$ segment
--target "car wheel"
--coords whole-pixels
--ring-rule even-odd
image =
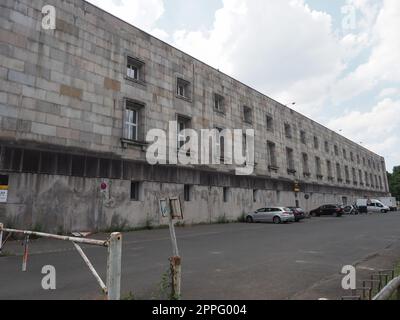
[[[281,223],[281,219],[278,217],[274,217],[273,219],[273,223],[276,224],[280,224]]]
[[[312,212],[311,215],[313,217],[317,217],[317,213],[316,212]]]
[[[253,218],[249,216],[246,218],[246,222],[249,223],[253,223]]]
[[[381,212],[382,213],[387,213],[387,211],[382,209]]]

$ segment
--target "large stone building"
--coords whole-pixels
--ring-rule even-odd
[[[186,223],[212,222],[221,219],[236,219],[246,212],[267,205],[299,205],[308,210],[321,204],[351,202],[360,197],[388,195],[385,162],[383,158],[215,69],[82,0],[1,0],[0,5],[0,141],[1,146],[0,181],[3,191],[0,198],[0,221],[20,227],[38,228],[54,231],[106,229],[111,227],[157,225],[164,222],[159,213],[159,198],[174,195],[181,197]],[[154,128],[168,129],[168,121],[178,120],[181,126],[197,129],[218,128],[255,129],[255,172],[250,176],[237,176],[232,165],[151,165],[146,162],[145,133]],[[55,6],[57,17],[55,30],[42,29],[42,7],[47,4]],[[106,191],[100,190],[103,182],[107,185]]]

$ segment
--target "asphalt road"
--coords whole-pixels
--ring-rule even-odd
[[[344,265],[352,264],[395,243],[400,242],[400,213],[370,215],[314,218],[302,222],[284,225],[264,224],[243,224],[209,225],[181,228],[177,229],[178,243],[183,260],[182,299],[288,299],[330,275],[339,273]],[[21,256],[12,256],[0,257],[0,299],[99,299],[101,295],[94,277],[70,243],[43,239],[31,243],[31,254],[29,258],[27,273],[21,272]],[[168,258],[172,252],[168,229],[163,230],[143,231],[124,234],[122,277],[122,296],[132,292],[136,299],[163,298],[159,287],[163,275],[168,269]],[[84,247],[85,252],[105,280],[106,258],[106,248]],[[53,265],[56,269],[57,290],[46,291],[41,288],[42,277],[41,270],[44,265]],[[6,252],[22,254],[22,248],[13,243],[5,247]]]

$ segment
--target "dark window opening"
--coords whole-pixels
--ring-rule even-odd
[[[139,201],[139,199],[140,191],[139,193],[140,187],[140,183],[138,182],[133,181],[131,182],[131,186],[130,199],[133,201]]]
[[[49,174],[55,174],[56,172],[57,159],[57,155],[56,153],[52,153],[42,152],[41,154],[40,169],[40,173]]]
[[[110,160],[106,159],[100,159],[100,161],[99,174],[101,178],[107,178],[109,177],[110,169]]]
[[[184,185],[184,201],[187,202],[191,201],[192,199],[192,186],[190,185]]]
[[[93,178],[98,177],[98,171],[99,159],[97,158],[91,157],[87,157],[86,160],[86,177]]]
[[[38,151],[29,150],[25,150],[23,156],[23,166],[22,170],[25,172],[33,173],[37,173],[39,170],[40,152]]]
[[[82,177],[84,176],[85,166],[85,158],[86,157],[73,155],[72,158],[72,164],[71,169],[72,167],[71,174],[73,176]]]
[[[223,202],[226,203],[229,201],[229,189],[228,187],[224,187],[223,190]]]
[[[57,161],[57,174],[62,175],[70,175],[70,156],[66,154],[58,154]]]

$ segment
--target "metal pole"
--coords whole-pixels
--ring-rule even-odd
[[[65,236],[61,236],[52,234],[37,232],[22,230],[10,229],[4,228],[3,231],[13,233],[17,233],[25,235],[32,235],[45,238],[50,238],[59,240],[70,241],[77,243],[102,246],[107,247],[108,243],[107,240],[101,240],[89,239],[73,237]]]
[[[24,251],[22,267],[22,272],[26,272],[27,268],[28,253],[29,241],[29,235],[26,235],[24,243]]]
[[[177,256],[175,256],[171,258],[170,257],[171,275],[172,276],[171,297],[172,299],[179,300],[181,296],[181,257]]]
[[[109,241],[108,250],[107,273],[107,283],[108,295],[107,293],[108,300],[120,300],[120,294],[121,272],[121,265],[122,243],[122,233],[112,233]]]
[[[2,251],[3,241],[2,243],[3,235],[3,225],[4,224],[0,223],[0,255]]]
[[[88,258],[87,257],[80,246],[77,244],[73,242],[73,244],[83,259],[86,264],[87,265],[99,284],[104,293],[108,294],[107,293],[107,288],[106,286],[98,274]]]
[[[169,225],[171,239],[173,251],[173,256],[179,256],[179,251],[178,249],[176,236],[174,222],[172,218],[170,218]]]

